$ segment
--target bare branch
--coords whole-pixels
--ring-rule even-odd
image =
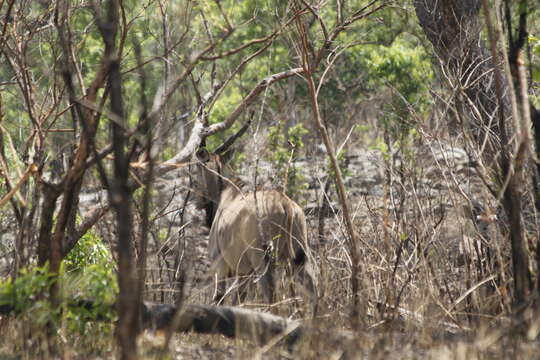
[[[254,102],[260,93],[276,82],[296,75],[302,74],[305,70],[302,68],[295,68],[280,73],[274,74],[260,81],[255,87],[242,101],[224,121],[211,125],[205,131],[204,135],[208,136],[224,130],[230,128],[245,109]]]
[[[15,195],[22,185],[28,180],[31,175],[36,173],[38,169],[36,164],[30,164],[20,180],[17,183],[1,200],[0,198],[0,208]],[[23,206],[25,206],[25,203],[23,202]]]
[[[309,60],[309,47],[307,33],[304,23],[299,19],[297,22],[297,27],[300,38],[300,43],[298,46],[301,51],[304,73],[308,87],[315,124],[323,141],[335,175],[336,186],[339,197],[348,234],[349,249],[351,258],[351,286],[353,301],[351,315],[351,322],[353,329],[358,329],[360,319],[359,315],[360,307],[360,275],[361,275],[359,242],[353,225],[340,167],[336,157],[334,145],[322,120],[317,97],[317,87],[314,81],[313,74],[314,70],[312,67],[314,63]]]
[[[249,119],[237,132],[226,139],[223,144],[222,144],[215,149],[214,153],[219,154],[221,154],[227,151],[236,141],[239,138],[246,132],[250,125],[251,125],[254,114],[254,112],[252,112],[249,117]]]
[[[263,43],[268,41],[272,41],[278,34],[278,31],[276,31],[271,34],[263,38],[251,40],[244,44],[236,48],[220,54],[212,56],[201,56],[201,60],[207,61],[220,59],[226,57],[233,55],[253,45]]]

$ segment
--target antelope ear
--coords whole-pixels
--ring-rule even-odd
[[[196,155],[197,159],[202,162],[208,162],[210,159],[210,155],[207,149],[205,148],[199,148],[201,149],[197,150]]]
[[[234,156],[236,150],[235,148],[231,148],[229,149],[221,155],[221,159],[223,164],[227,164]]]

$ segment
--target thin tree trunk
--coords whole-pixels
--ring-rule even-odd
[[[297,26],[300,37],[300,46],[305,79],[307,82],[315,124],[323,141],[335,175],[336,186],[348,234],[349,248],[351,259],[351,290],[353,299],[351,315],[351,324],[354,329],[358,329],[360,324],[360,280],[361,271],[360,264],[360,252],[359,245],[350,214],[341,171],[335,152],[334,146],[323,123],[319,107],[317,96],[317,88],[314,81],[309,49],[311,45],[308,43],[307,32],[301,16],[297,21]]]
[[[124,360],[137,359],[137,345],[136,340],[139,329],[139,309],[140,303],[138,293],[138,283],[136,277],[133,255],[133,239],[132,190],[129,184],[129,157],[126,153],[127,140],[126,135],[126,125],[122,93],[122,84],[119,54],[116,49],[115,44],[118,27],[118,20],[119,4],[117,0],[109,0],[108,5],[107,24],[102,26],[106,47],[110,49],[110,56],[106,61],[108,62],[111,112],[115,118],[111,122],[114,159],[114,177],[111,182],[110,195],[111,204],[116,214],[119,259],[118,272],[119,293],[117,306],[119,318],[117,328],[117,334],[120,346],[120,357]]]
[[[503,76],[499,66],[497,45],[500,40],[492,23],[489,5],[487,0],[482,1],[491,48],[492,63],[495,74],[495,90],[500,107],[499,112],[500,135],[504,147],[500,161],[503,177],[509,177],[509,181],[503,195],[503,205],[509,218],[512,261],[514,273],[515,305],[518,310],[529,300],[532,281],[529,265],[529,261],[522,216],[522,206],[523,188],[525,183],[524,170],[524,160],[520,154],[525,154],[521,149],[531,139],[523,132],[523,128],[517,128],[513,131],[518,135],[516,141],[519,148],[512,158],[510,151],[511,142],[505,129],[506,124],[504,113],[504,105],[508,102],[503,100],[504,95],[501,80]],[[512,115],[515,124],[523,121],[523,113],[519,113],[516,107],[512,105]],[[506,96],[518,97],[514,92]],[[515,97],[512,103],[516,104]]]

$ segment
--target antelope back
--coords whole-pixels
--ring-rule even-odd
[[[279,262],[289,263],[296,268],[303,267],[310,256],[307,239],[307,229],[303,209],[281,192],[274,190],[264,190],[240,194],[229,186],[222,194],[222,198],[211,229],[209,241],[209,255],[212,261],[223,259],[228,266],[230,275],[245,275],[264,267],[265,250],[272,249],[272,257]]]
[[[264,276],[269,263],[283,263],[295,278],[301,282],[311,297],[316,300],[317,295],[314,262],[308,246],[306,220],[302,208],[282,192],[275,190],[246,191],[238,182],[229,180],[224,173],[226,161],[230,158],[231,153],[223,157],[209,152],[205,149],[200,149],[196,155],[198,161],[196,186],[199,197],[199,206],[205,209],[210,230],[208,245],[208,253],[212,266],[211,270],[217,279],[257,273]]]
[[[217,279],[254,274],[263,276],[268,270],[268,258],[273,259],[273,264],[282,264],[293,277],[295,282],[301,285],[311,304],[316,308],[317,296],[317,288],[315,264],[307,242],[307,227],[304,213],[301,207],[281,192],[273,190],[264,190],[248,193],[240,193],[228,186],[223,192],[220,205],[211,228],[208,246],[209,260],[215,265],[211,271],[215,274]],[[273,291],[274,284],[265,284],[261,281],[261,286],[270,286]]]

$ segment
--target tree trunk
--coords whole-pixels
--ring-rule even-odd
[[[494,72],[489,53],[482,43],[480,35],[481,25],[478,20],[481,4],[480,0],[456,0],[452,1],[424,0],[415,0],[416,13],[420,24],[451,79],[456,81],[450,85],[457,91],[458,98],[464,98],[459,108],[464,109],[472,135],[481,148],[482,144],[486,141],[486,147],[481,156],[489,168],[497,167],[497,159],[502,148],[501,138],[492,134],[501,135],[500,125],[497,119],[499,105],[494,82],[498,80],[504,93],[507,87],[504,78],[494,79],[501,74]],[[505,121],[508,121],[511,115],[507,96],[503,96],[500,110]]]
[[[114,155],[114,178],[111,185],[110,193],[111,203],[116,215],[118,243],[119,263],[118,275],[119,289],[118,311],[119,317],[117,332],[121,349],[121,359],[128,360],[137,358],[136,336],[138,332],[138,294],[133,257],[133,242],[132,229],[133,225],[132,206],[132,192],[129,185],[129,160],[125,152],[125,131],[121,124],[112,122]],[[119,121],[124,121],[121,90],[120,63],[118,58],[111,59],[110,71],[111,95],[111,112],[118,116]]]
[[[519,306],[528,300],[532,281],[521,212],[522,208],[521,199],[524,183],[521,171],[513,171],[514,162],[512,150],[514,143],[509,133],[514,133],[516,129],[512,128],[512,114],[507,82],[503,72],[500,68],[499,51],[496,46],[498,40],[494,35],[489,16],[486,19],[491,45],[491,53],[483,46],[480,34],[481,29],[478,17],[482,4],[481,0],[457,0],[453,1],[425,0],[415,0],[415,7],[420,24],[442,62],[445,70],[451,78],[452,84],[462,99],[459,109],[465,109],[470,128],[479,150],[479,155],[487,166],[496,172],[499,186],[503,192],[502,204],[509,219],[515,294],[515,305]]]

